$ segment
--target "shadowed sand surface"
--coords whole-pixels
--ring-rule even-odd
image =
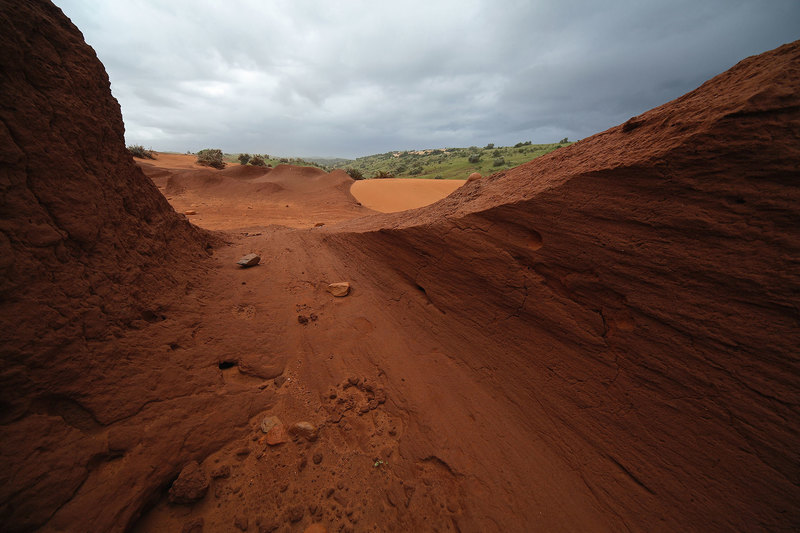
[[[789,531],[800,525],[800,315],[800,192],[797,181],[800,152],[800,41],[746,60],[692,92],[619,125],[522,166],[465,184],[440,201],[420,209],[382,214],[357,203],[347,174],[294,167],[197,169],[169,157],[137,166],[125,149],[121,114],[102,66],[77,29],[51,3],[0,1],[6,31],[0,34],[0,89],[15,105],[0,107],[0,231],[0,520],[4,531],[304,531],[315,523],[329,531]],[[261,255],[260,265],[243,270],[235,262],[248,252]],[[333,282],[350,282],[350,294],[335,298],[327,289]]]
[[[393,179],[373,179],[356,181],[351,188],[352,195],[366,207],[384,213],[395,212],[422,207],[433,203],[447,196],[464,184],[466,180],[431,180],[397,178]]]

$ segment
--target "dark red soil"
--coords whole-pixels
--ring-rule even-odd
[[[471,182],[427,209],[373,216],[350,196],[348,176],[284,167],[267,172],[236,167],[221,171],[147,167],[145,176],[124,149],[122,120],[102,66],[73,25],[50,3],[0,1],[0,95],[0,271],[0,355],[0,522],[4,531],[303,531],[315,523],[330,531],[652,531],[791,530],[800,527],[798,296],[800,292],[800,41],[747,60],[691,93],[604,132],[515,169]],[[350,281],[351,294],[337,299],[326,291],[329,282]],[[242,270],[235,261],[250,251],[261,254],[261,265]],[[261,421],[276,415],[285,426],[264,434]],[[296,422],[310,422],[318,434],[293,432]],[[156,186],[197,225],[176,214]]]

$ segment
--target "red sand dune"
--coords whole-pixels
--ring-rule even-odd
[[[466,180],[437,180],[397,178],[393,179],[376,179],[356,181],[351,188],[352,193],[357,200],[370,209],[382,212],[395,212],[424,207],[445,197],[464,184]]]
[[[274,168],[233,165],[221,170],[202,167],[198,169],[172,169],[176,162],[174,157],[161,168],[161,155],[154,161],[137,161],[141,168],[164,193],[178,212],[194,211],[196,215],[191,215],[192,222],[204,228],[214,230],[241,230],[263,225],[264,221],[294,227],[312,227],[320,223],[331,223],[372,213],[370,209],[363,207],[352,195],[349,190],[353,181],[344,171],[325,172],[319,168],[281,165]],[[179,156],[185,159],[184,167],[192,160],[193,156]]]
[[[163,169],[184,170],[197,170],[208,169],[209,167],[198,164],[196,157],[191,155],[164,153],[156,153],[157,160],[141,159],[137,159],[147,175],[146,167],[156,166]]]
[[[287,167],[254,176],[251,170],[148,169],[149,180],[124,151],[121,116],[101,64],[73,26],[49,3],[0,1],[5,32],[0,38],[0,89],[16,106],[2,106],[1,349],[0,522],[6,531],[289,531],[321,524],[330,531],[620,531],[792,530],[800,524],[798,317],[799,270],[800,42],[748,59],[691,93],[600,134],[506,172],[466,184],[441,202],[419,210],[372,215],[349,195],[349,177]],[[152,182],[157,183],[180,211],[192,205],[207,227],[258,230],[206,233],[173,212]],[[262,265],[242,270],[234,262],[249,251],[261,253]],[[325,289],[338,280],[352,283],[349,296],[336,299]],[[260,424],[269,414],[286,424],[264,434]],[[331,225],[301,229],[329,212]]]

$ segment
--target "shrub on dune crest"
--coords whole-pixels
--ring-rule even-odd
[[[240,155],[239,153],[238,159],[241,165],[247,165],[250,160],[251,160],[251,156],[249,154],[245,153],[241,153]]]
[[[256,154],[255,153],[250,160],[250,164],[254,166],[266,166],[266,164],[264,158],[260,155]]]
[[[204,149],[197,152],[197,163],[201,165],[208,166],[219,169],[223,169],[226,165],[223,159],[223,152],[219,149]]]
[[[394,174],[381,170],[380,170],[373,175],[373,179],[381,179],[394,178],[395,176]]]
[[[356,180],[360,180],[364,179],[361,171],[357,169],[353,168],[348,168],[347,167],[346,172],[352,179]]]
[[[142,145],[132,145],[127,147],[127,150],[135,157],[146,159],[155,159],[154,152],[150,150],[145,149]]]

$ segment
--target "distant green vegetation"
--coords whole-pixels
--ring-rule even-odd
[[[486,175],[517,166],[559,148],[570,144],[566,138],[559,143],[541,144],[533,144],[529,141],[518,143],[512,147],[496,147],[491,143],[485,147],[453,148],[390,152],[362,157],[337,163],[332,167],[357,171],[366,178],[385,177],[390,174],[396,177],[435,179],[466,179],[471,173],[476,172]]]
[[[351,178],[355,180],[360,180],[364,179],[363,175],[359,170],[352,168],[347,168],[346,171],[348,175],[350,175]]]
[[[266,163],[264,159],[261,155],[256,154],[251,157],[248,157],[250,165],[255,166],[266,166]],[[246,162],[241,163],[246,165]],[[241,160],[241,155],[240,157],[240,162]]]
[[[396,177],[431,179],[466,179],[473,171],[485,175],[515,167],[571,143],[565,138],[558,143],[542,144],[533,144],[529,141],[519,143],[510,147],[497,147],[491,142],[483,148],[475,146],[467,148],[454,148],[396,151],[362,157],[352,160],[345,159],[295,158],[281,158],[263,154],[224,154],[224,160],[231,163],[239,162],[243,164],[274,166],[281,164],[290,164],[300,166],[313,166],[328,171],[335,169],[343,169],[355,179],[366,179]]]
[[[321,164],[315,161],[311,161],[300,158],[282,158],[271,156],[268,154],[251,154],[244,153],[238,154],[224,153],[223,160],[228,163],[250,164],[256,166],[270,166],[274,167],[281,164],[289,164],[297,166],[313,166],[328,171],[332,170],[333,167]],[[344,159],[336,161],[349,161]]]
[[[213,168],[221,169],[225,167],[224,157],[222,151],[219,149],[213,149],[207,148],[197,152],[197,163],[201,165],[215,167]]]

